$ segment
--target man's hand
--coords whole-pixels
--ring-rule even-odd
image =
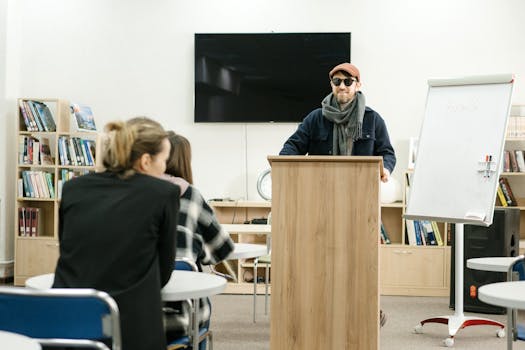
[[[383,175],[381,177],[381,181],[385,183],[387,182],[390,176],[390,171],[388,169],[384,168],[383,171]]]

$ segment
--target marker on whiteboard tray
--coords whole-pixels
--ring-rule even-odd
[[[493,156],[488,154],[486,154],[484,160],[479,162],[481,168],[477,171],[483,173],[483,177],[488,179],[495,171],[495,162],[493,162]]]
[[[492,157],[491,155],[487,155],[486,158],[486,170],[485,177],[489,178],[490,176],[490,166],[492,161]]]

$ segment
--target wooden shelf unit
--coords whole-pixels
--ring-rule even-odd
[[[271,209],[271,202],[263,201],[246,201],[241,200],[237,201],[210,201],[209,204],[213,209],[218,219],[221,224],[242,224],[253,219],[263,218],[267,219]],[[232,267],[238,278],[238,283],[230,282],[226,290],[227,293],[249,294],[253,294],[253,259],[243,259],[239,260],[227,260]],[[247,243],[266,244],[266,235],[257,233],[232,233],[231,236],[234,242],[243,243]],[[257,276],[264,279],[265,265],[261,264],[257,270]],[[261,294],[264,293],[264,283],[259,283],[257,287],[257,293]],[[228,273],[220,264],[217,268],[223,272]]]
[[[22,98],[17,101],[37,101],[45,103],[51,111],[56,127],[56,131],[28,131],[25,124],[24,117],[19,107],[17,109],[17,116],[18,120],[17,127],[18,143],[16,149],[17,154],[16,177],[16,192],[14,240],[15,244],[14,267],[14,285],[24,285],[26,279],[35,275],[54,272],[59,253],[58,234],[58,212],[59,208],[62,170],[68,170],[77,172],[94,171],[96,166],[69,166],[61,165],[58,148],[58,141],[60,136],[71,137],[78,137],[95,141],[97,137],[97,132],[75,132],[71,130],[70,119],[71,118],[69,101],[53,98]],[[54,193],[53,198],[38,198],[28,197],[23,190],[21,194],[19,179],[23,178],[22,173],[25,171],[42,171],[51,174]],[[30,137],[37,140],[48,139],[53,163],[48,165],[32,164],[22,164],[20,155],[24,150],[23,137]],[[19,209],[23,207],[39,208],[39,231],[37,236],[20,236],[20,224]]]
[[[407,177],[404,176],[402,201],[391,204],[381,204],[381,219],[391,241],[391,244],[380,244],[380,290],[382,295],[432,296],[448,296],[450,285],[450,248],[447,244],[448,240],[445,223],[438,223],[439,228],[444,244],[443,246],[415,246],[407,244],[405,232],[406,228],[404,216],[407,198]],[[405,174],[411,175],[411,171]]]
[[[448,296],[449,292],[450,266],[450,246],[411,246],[406,243],[404,232],[405,228],[403,216],[405,205],[405,197],[402,201],[385,204],[381,204],[381,218],[392,242],[389,246],[383,243],[380,247],[380,290],[383,295]],[[239,224],[255,218],[266,218],[271,210],[271,203],[264,201],[212,201],[208,203],[213,207],[220,223],[225,224],[235,223]],[[239,283],[229,283],[226,292],[233,293],[249,294],[253,293],[253,284],[249,281],[243,281],[243,276],[253,274],[253,259],[229,262],[239,277]],[[236,242],[266,244],[266,235],[257,234],[232,234],[232,239]],[[263,279],[265,266],[263,263],[258,269],[258,277]],[[257,293],[264,294],[264,283],[259,283]],[[440,229],[443,236],[445,225],[440,222]]]

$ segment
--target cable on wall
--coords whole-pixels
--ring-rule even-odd
[[[245,199],[248,200],[248,156],[247,137],[247,123],[245,123],[244,126],[244,135],[245,141],[244,139],[245,145]]]

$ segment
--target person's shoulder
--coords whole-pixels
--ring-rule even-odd
[[[203,196],[199,190],[194,185],[190,184],[186,190],[181,196],[181,198],[184,198],[193,202],[206,202],[205,198]]]
[[[365,106],[365,117],[367,117],[377,119],[383,121],[383,119],[379,113],[370,107],[369,106]]]
[[[156,195],[160,195],[165,194],[171,195],[176,192],[177,196],[180,194],[180,190],[179,186],[175,186],[171,183],[163,179],[143,174],[137,173],[129,179],[134,182],[141,187],[146,190],[155,192]]]
[[[323,118],[322,108],[317,108],[313,110],[304,118],[303,122],[310,121],[318,120]]]

